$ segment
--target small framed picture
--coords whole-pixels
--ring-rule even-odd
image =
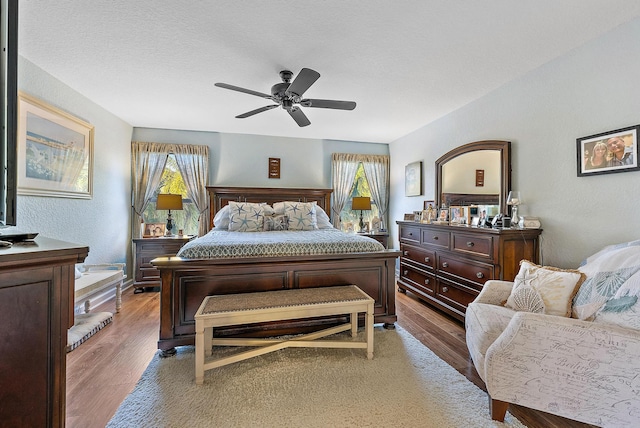
[[[475,216],[471,218],[471,226],[477,227],[478,225],[479,227],[480,219],[480,218],[476,216]]]
[[[405,213],[404,216],[404,221],[415,221],[415,214],[413,213]]]
[[[440,209],[438,219],[438,221],[443,222],[447,222],[449,217],[449,210],[445,208],[444,209]]]
[[[640,125],[634,126],[589,136],[577,139],[577,176],[583,176],[624,172],[632,171],[640,169],[638,162],[638,134],[640,130]]]
[[[165,235],[166,225],[165,223],[146,223],[144,226],[144,232],[143,237],[160,237]]]
[[[451,224],[459,224],[466,223],[464,213],[464,207],[460,206],[452,206],[449,208],[450,214],[450,220],[449,220]]]

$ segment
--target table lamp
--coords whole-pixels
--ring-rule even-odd
[[[519,191],[510,191],[507,198],[507,205],[512,206],[512,210],[511,221],[512,227],[519,227],[519,218],[517,213],[519,205],[523,203]]]
[[[173,223],[171,216],[171,210],[182,210],[183,208],[182,196],[175,194],[158,194],[156,206],[156,210],[168,210],[168,215],[165,236],[172,236]]]
[[[360,214],[359,231],[362,232],[364,231],[363,213],[361,212],[364,210],[371,210],[371,201],[369,197],[352,197],[352,210],[360,210]]]

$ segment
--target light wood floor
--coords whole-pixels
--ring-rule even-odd
[[[67,355],[67,428],[103,428],[111,418],[123,400],[132,390],[156,351],[159,321],[159,294],[152,291],[134,295],[132,288],[123,293],[122,311],[114,315],[113,322],[72,352]],[[484,390],[484,385],[473,366],[466,347],[464,327],[462,323],[426,305],[410,293],[404,294],[396,293],[396,307],[398,315],[398,323],[445,361]],[[509,410],[530,428],[575,427],[589,427],[586,425],[512,405]],[[114,302],[108,302],[92,310],[114,312]],[[402,397],[398,396],[398,410],[402,409]]]

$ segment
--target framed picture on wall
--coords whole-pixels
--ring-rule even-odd
[[[629,127],[593,135],[577,139],[577,176],[583,176],[604,174],[633,171],[640,169],[638,162],[638,133],[640,130],[640,125]]]
[[[422,162],[418,161],[406,165],[405,170],[405,196],[417,196],[422,195],[422,179],[421,175],[422,171]]]
[[[92,198],[93,149],[94,126],[72,115],[24,93],[19,92],[18,115],[17,156],[18,194],[24,195],[47,196],[88,199]]]

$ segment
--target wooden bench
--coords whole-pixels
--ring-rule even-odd
[[[74,312],[78,313],[82,312],[86,313],[90,313],[91,307],[104,302],[113,295],[112,291],[115,287],[116,307],[116,312],[119,312],[121,308],[121,298],[123,281],[126,277],[124,271],[125,263],[109,263],[107,264],[85,264],[81,266],[81,276],[75,279],[74,296]]]
[[[202,384],[204,380],[204,371],[285,348],[294,347],[355,348],[366,349],[368,359],[373,359],[373,342],[374,300],[355,285],[296,289],[237,294],[209,296],[204,299],[195,315],[195,372],[196,384]],[[334,315],[350,314],[350,322],[345,324],[288,339],[275,338],[271,339],[251,338],[213,338],[213,329],[217,327]],[[350,329],[352,337],[356,337],[358,326],[358,313],[365,312],[365,341],[345,340],[315,340]],[[205,362],[205,357],[212,356],[212,345],[225,346],[251,346],[256,348]]]

